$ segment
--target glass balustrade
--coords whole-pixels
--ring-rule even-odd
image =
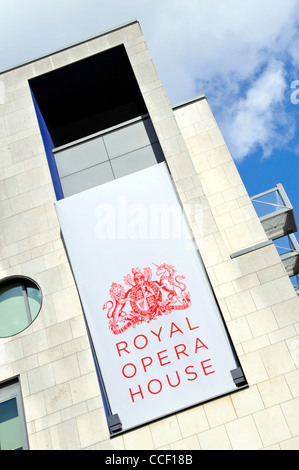
[[[273,240],[279,238],[297,231],[297,226],[294,214],[293,208],[283,187],[281,184],[277,184],[276,187],[252,197],[251,200],[258,216],[269,239]]]

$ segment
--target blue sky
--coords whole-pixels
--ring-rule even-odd
[[[298,140],[299,122],[299,2],[295,0],[208,0],[150,0],[34,0],[0,0],[0,71],[7,68],[97,34],[134,19],[139,21],[157,69],[172,105],[205,93],[250,196],[274,187],[278,183],[282,183],[293,205],[299,226],[299,144]]]

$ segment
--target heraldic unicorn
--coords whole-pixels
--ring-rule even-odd
[[[109,320],[109,327],[113,334],[119,334],[125,331],[131,326],[135,326],[144,322],[149,322],[165,314],[169,314],[174,310],[181,310],[189,308],[191,304],[190,296],[190,292],[186,291],[186,285],[182,281],[186,277],[182,275],[175,275],[176,271],[174,267],[165,263],[158,266],[153,263],[156,268],[157,281],[152,279],[152,269],[149,267],[144,268],[143,273],[139,267],[131,270],[132,274],[124,275],[124,284],[129,287],[125,290],[124,286],[113,282],[109,291],[110,299],[103,306],[103,310],[107,310],[107,317]]]

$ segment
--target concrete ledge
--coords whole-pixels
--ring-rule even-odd
[[[64,51],[77,46],[106,35],[116,31],[127,27],[136,23],[139,24],[139,22],[136,18],[132,20],[127,22],[110,29],[104,31],[98,34],[78,41],[46,53],[42,55],[25,61],[19,64],[12,66],[0,71],[0,75],[11,71],[45,58]]]
[[[172,108],[174,111],[179,108],[189,105],[195,102],[200,101],[207,98],[206,97],[204,94],[200,94],[202,95],[199,95],[190,99],[184,101],[172,106]]]
[[[241,250],[230,254],[230,258],[233,259],[243,255],[257,250],[270,245],[273,244],[272,240],[268,240],[264,242],[258,244]]]

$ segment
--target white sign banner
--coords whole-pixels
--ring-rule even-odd
[[[192,242],[192,237],[166,165],[163,163],[56,202],[56,208],[64,240],[79,292],[112,414],[118,414],[123,431],[228,393],[238,389],[230,372],[239,366],[226,331],[220,312],[200,257]]]

